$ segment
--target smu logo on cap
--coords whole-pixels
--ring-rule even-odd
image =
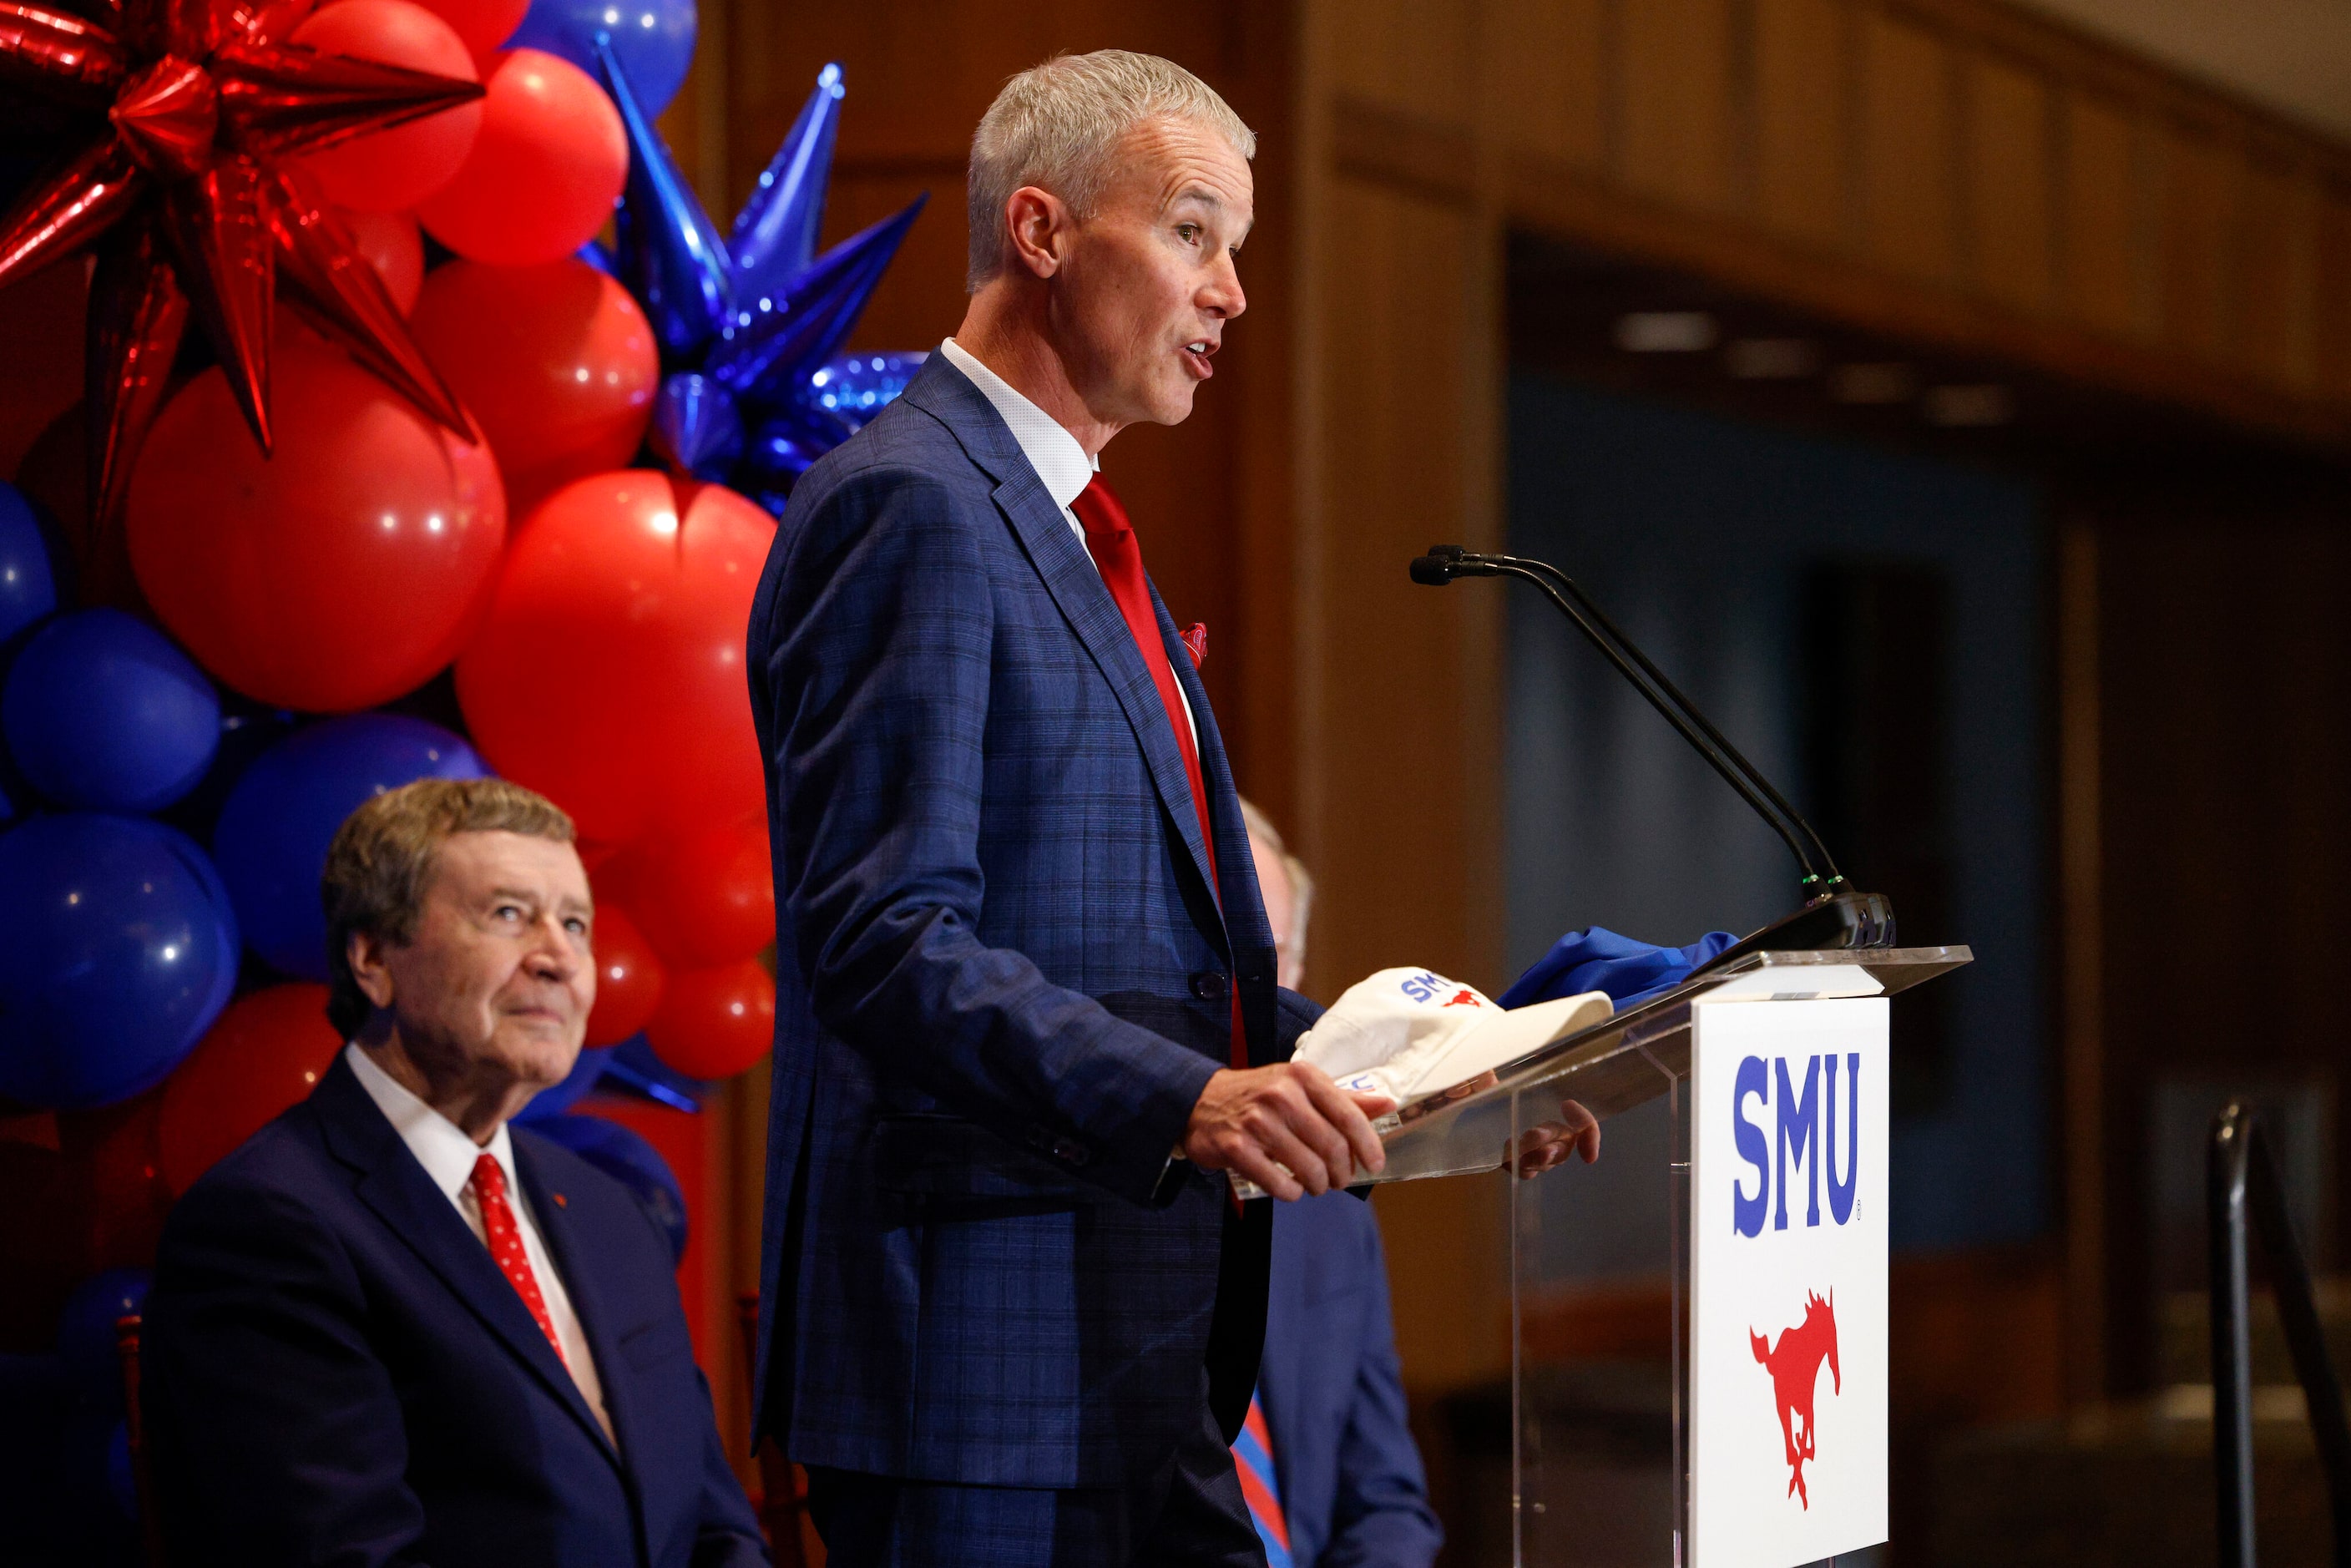
[[[1787,1058],[1743,1057],[1736,1071],[1731,1108],[1734,1145],[1740,1158],[1752,1168],[1754,1193],[1746,1191],[1747,1172],[1734,1176],[1731,1217],[1736,1235],[1750,1238],[1761,1235],[1768,1209],[1773,1230],[1789,1229],[1789,1197],[1792,1173],[1805,1180],[1804,1226],[1816,1228],[1822,1222],[1821,1191],[1824,1166],[1833,1223],[1844,1227],[1853,1217],[1860,1163],[1858,1147],[1861,1055],[1848,1052],[1843,1060],[1844,1121],[1840,1174],[1838,1124],[1840,1058],[1834,1052],[1804,1058],[1799,1092]],[[1746,1113],[1750,1099],[1763,1101],[1771,1114],[1771,1138]]]
[[[1406,976],[1399,984],[1399,988],[1412,1002],[1426,1005],[1448,992],[1453,994],[1440,1005],[1447,1007],[1459,1006],[1480,1007],[1482,1002],[1477,992],[1426,971],[1421,971]]]

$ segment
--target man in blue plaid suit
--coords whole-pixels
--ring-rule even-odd
[[[1124,423],[1180,422],[1243,298],[1233,259],[1251,219],[1250,132],[1212,90],[1168,61],[1108,50],[1050,62],[1011,79],[977,131],[971,161],[972,299],[967,319],[894,404],[799,481],[761,580],[749,632],[749,679],[768,776],[779,930],[778,1022],[768,1155],[757,1431],[810,1467],[811,1508],[836,1564],[1261,1563],[1227,1448],[1248,1406],[1263,1334],[1269,1214],[1232,1201],[1229,1171],[1284,1198],[1330,1190],[1384,1163],[1367,1118],[1390,1108],[1287,1058],[1315,1009],[1277,986],[1274,949],[1228,766],[1194,661],[1143,573],[1135,536],[1096,473],[1096,453]]]

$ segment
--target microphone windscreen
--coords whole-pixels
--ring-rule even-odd
[[[1454,575],[1454,563],[1434,554],[1412,559],[1409,569],[1412,580],[1417,584],[1431,586],[1444,586],[1449,584]]]

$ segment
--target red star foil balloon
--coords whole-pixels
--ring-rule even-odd
[[[466,413],[411,339],[394,301],[346,229],[291,163],[303,154],[479,98],[478,83],[336,56],[278,41],[310,9],[307,0],[214,5],[214,0],[87,0],[75,10],[0,0],[0,99],[37,100],[47,112],[11,139],[59,156],[0,217],[0,287],[85,249],[96,249],[88,334],[87,407],[90,423],[89,526],[95,533],[118,516],[136,453],[162,402],[172,364],[191,314],[201,326],[263,451],[270,449],[269,362],[272,308],[280,292],[308,320],[431,416],[469,440],[480,439]]]

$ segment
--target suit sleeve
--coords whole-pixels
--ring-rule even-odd
[[[1443,1532],[1427,1498],[1424,1467],[1407,1424],[1406,1406],[1395,1343],[1385,1266],[1376,1225],[1363,1226],[1361,1264],[1364,1273],[1363,1350],[1340,1448],[1331,1540],[1318,1560],[1318,1568],[1429,1568],[1443,1542]]]
[[[366,1568],[423,1568],[414,1550],[426,1523],[421,1500],[407,1484],[408,1449],[402,1410],[389,1372],[365,1340],[360,1284],[338,1244],[305,1207],[288,1194],[223,1185],[197,1186],[176,1207],[160,1252],[142,1343],[142,1396],[160,1512],[172,1562],[184,1568],[331,1562]]]
[[[993,649],[992,594],[975,528],[936,480],[906,471],[873,471],[847,479],[799,520],[760,642],[781,835],[778,896],[819,1021],[888,1075],[910,1082],[1019,1145],[1076,1139],[1085,1151],[1078,1173],[1134,1201],[1151,1201],[1199,1094],[1219,1064],[1200,1053],[1112,1015],[1088,996],[1050,984],[1022,953],[985,946],[976,935],[985,890],[977,852]]]

